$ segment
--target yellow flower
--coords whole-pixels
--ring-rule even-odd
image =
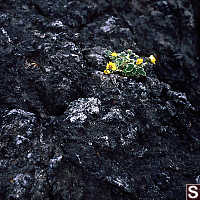
[[[112,69],[110,70],[115,71],[117,70],[116,64],[111,62],[107,63],[106,69],[108,70]]]
[[[119,55],[115,52],[114,51],[111,55],[111,56],[116,57]]]
[[[156,60],[156,59],[152,54],[149,58],[152,63],[155,64]]]
[[[104,74],[110,74],[110,71],[108,70],[104,70]]]
[[[143,59],[142,58],[138,58],[136,61],[137,66],[138,65],[143,63]]]

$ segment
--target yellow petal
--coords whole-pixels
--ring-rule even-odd
[[[143,59],[142,58],[138,58],[136,62],[137,65],[141,64],[142,62],[143,64]]]
[[[115,67],[114,65],[112,68],[113,71],[116,71],[117,69],[116,65]]]
[[[104,70],[104,74],[110,74],[110,71],[108,70]]]
[[[149,58],[152,63],[155,64],[156,60],[156,59],[152,54]]]
[[[107,63],[106,68],[107,71],[110,67],[109,63]]]
[[[114,71],[116,71],[117,68],[115,63],[112,63],[112,68],[110,68]]]
[[[118,54],[115,52],[114,51],[111,55],[111,56],[116,57],[117,57]]]

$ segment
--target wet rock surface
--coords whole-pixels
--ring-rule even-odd
[[[93,199],[108,200],[112,199],[123,200],[137,199],[144,200],[156,199],[169,200],[185,198],[185,183],[199,183],[200,169],[200,118],[199,41],[199,2],[186,0],[174,1],[149,1],[139,0],[125,1],[87,0],[81,1],[56,0],[47,1],[33,0],[29,1],[15,0],[0,1],[0,199],[18,200],[52,200],[56,199],[61,200],[69,199],[76,200]],[[146,67],[147,77],[143,78],[127,78],[116,74],[108,75],[103,74],[107,60],[104,54],[105,50],[114,50],[118,52],[131,48],[137,55],[146,56],[154,53],[158,61],[156,66],[150,64]]]

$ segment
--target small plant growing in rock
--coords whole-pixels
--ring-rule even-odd
[[[109,51],[106,51],[106,55],[111,61],[107,63],[106,68],[104,71],[104,74],[108,74],[117,72],[123,75],[124,76],[134,76],[138,77],[142,76],[146,76],[146,73],[144,69],[145,65],[147,65],[149,61],[150,62],[154,64],[155,64],[156,60],[154,56],[152,54],[151,56],[147,58],[143,58],[135,54],[132,50],[129,49],[120,53],[113,52]]]

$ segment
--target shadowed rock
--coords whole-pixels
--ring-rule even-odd
[[[28,1],[0,0],[0,199],[41,200],[46,199],[66,200],[64,199],[79,200],[89,199],[108,200],[115,199],[119,200],[144,199],[181,200],[185,198],[185,183],[199,183],[199,170],[200,160],[199,156],[200,140],[199,130],[200,126],[199,111],[199,26],[197,22],[199,18],[199,5],[198,1],[181,0],[177,2],[169,0],[165,1],[112,1],[100,0],[96,2],[89,0],[81,1],[56,0],[46,1],[34,0]],[[139,56],[148,56],[154,53],[158,61],[156,65],[148,64],[145,68],[148,77],[138,78],[123,77],[118,74],[105,75],[103,71],[108,61],[105,55],[105,50],[120,52],[131,48]]]

